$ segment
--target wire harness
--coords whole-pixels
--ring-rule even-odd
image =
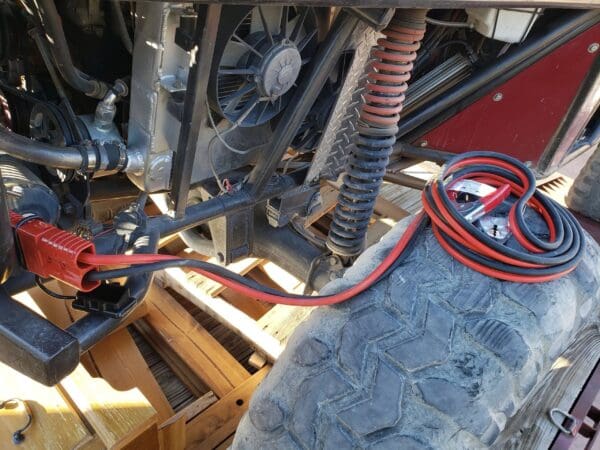
[[[471,152],[457,156],[447,163],[439,175],[428,184],[422,194],[424,208],[412,221],[403,235],[377,268],[360,282],[350,288],[334,294],[313,296],[290,294],[264,286],[217,265],[201,261],[160,254],[98,255],[79,238],[68,240],[68,233],[57,229],[34,218],[18,226],[21,218],[13,213],[11,217],[23,250],[28,269],[40,276],[51,276],[87,291],[104,281],[124,277],[129,277],[175,267],[186,267],[229,288],[264,302],[306,306],[330,305],[345,301],[361,293],[387,276],[404,262],[415,245],[417,235],[430,224],[436,238],[445,250],[463,264],[488,276],[507,281],[530,283],[556,279],[574,270],[583,255],[585,237],[579,224],[569,211],[537,190],[533,173],[523,163],[509,156],[488,152]],[[503,204],[509,205],[508,221],[517,245],[506,245],[489,236],[475,224],[477,219],[467,220],[469,213],[450,194],[453,185],[466,179],[495,187],[495,191],[472,202],[479,218]],[[531,230],[525,218],[527,207],[531,209],[541,217],[547,228],[547,240]],[[41,262],[48,259],[47,252],[51,257],[51,271]],[[57,261],[57,247],[62,247],[59,252],[65,261]],[[107,266],[129,266],[104,270],[98,268]],[[74,249],[64,248],[69,242],[73,243]],[[57,242],[52,242],[52,236],[57,236]],[[66,269],[61,273],[61,262]]]

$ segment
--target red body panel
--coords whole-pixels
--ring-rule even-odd
[[[417,140],[414,144],[419,145],[426,141],[426,147],[457,153],[473,150],[491,150],[514,156],[523,161],[537,162],[555,133],[599,52],[588,53],[589,44],[600,42],[600,24],[589,29],[532,65]]]

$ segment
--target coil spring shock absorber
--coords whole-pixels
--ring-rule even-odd
[[[367,228],[374,209],[375,201],[381,186],[391,152],[396,140],[399,119],[414,60],[425,32],[425,19],[427,10],[397,10],[388,27],[382,31],[385,37],[379,39],[372,53],[372,58],[365,88],[364,102],[360,110],[358,122],[358,136],[347,163],[345,176],[342,184],[327,241],[328,248],[334,253],[346,257],[355,256],[363,250]]]

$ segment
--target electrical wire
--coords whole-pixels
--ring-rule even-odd
[[[491,277],[513,282],[543,282],[558,278],[574,270],[583,255],[585,239],[580,225],[568,210],[536,190],[534,174],[523,163],[506,155],[489,152],[470,152],[455,157],[446,165],[437,179],[427,186],[422,195],[424,209],[432,222],[433,233],[442,247],[457,260],[471,268]],[[463,179],[473,180],[498,187],[509,184],[513,200],[508,217],[510,230],[522,249],[503,245],[469,222],[460,214],[447,193],[448,184]],[[531,208],[541,216],[549,230],[549,240],[544,240],[534,234],[528,226],[524,217],[526,208]]]
[[[75,296],[59,294],[53,291],[44,285],[44,281],[41,277],[37,276],[36,275],[34,279],[36,284],[36,285],[46,294],[52,297],[62,300],[75,300],[76,298]]]
[[[191,259],[182,259],[176,256],[155,254],[117,255],[98,255],[82,253],[79,259],[81,263],[99,266],[128,265],[124,268],[90,272],[87,276],[88,281],[108,280],[176,267],[188,267],[202,275],[248,296],[270,303],[310,306],[329,305],[345,301],[359,294],[387,276],[404,262],[414,247],[419,233],[431,222],[433,232],[439,243],[449,254],[468,267],[491,277],[514,282],[542,282],[556,279],[575,269],[583,254],[585,239],[581,227],[566,209],[536,190],[534,174],[523,163],[509,156],[490,152],[471,152],[454,157],[443,169],[440,175],[425,187],[422,195],[424,210],[418,213],[399,240],[380,264],[369,275],[352,287],[331,295],[311,296],[284,293],[259,284],[217,265]],[[489,236],[474,224],[467,221],[447,192],[450,186],[460,180],[471,180],[490,185],[505,193],[510,190],[512,204],[508,217],[510,229],[521,248],[513,248],[502,244]],[[549,239],[542,239],[530,230],[525,220],[525,208],[531,208],[539,214],[549,229]]]
[[[222,267],[196,260],[182,260],[178,257],[169,255],[106,255],[80,254],[81,263],[99,265],[139,264],[128,268],[91,272],[87,276],[87,280],[96,280],[111,279],[164,269],[170,267],[190,267],[194,271],[241,293],[268,303],[285,304],[299,306],[318,306],[336,304],[347,300],[359,294],[374,284],[403,262],[409,253],[404,249],[412,248],[417,231],[421,230],[426,225],[426,218],[423,213],[419,213],[416,218],[409,225],[405,233],[378,267],[361,281],[352,287],[336,294],[321,296],[305,296],[280,292],[258,284]]]

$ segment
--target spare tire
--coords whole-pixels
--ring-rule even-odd
[[[600,147],[597,147],[575,180],[567,196],[566,201],[569,208],[595,220],[600,221]]]
[[[448,256],[429,230],[420,235],[415,249],[404,264],[369,290],[341,305],[317,309],[296,331],[282,355],[254,395],[237,431],[233,449],[358,448],[381,449],[469,449],[487,447],[496,441],[511,419],[525,403],[558,356],[571,344],[578,330],[597,321],[600,295],[600,251],[597,244],[587,237],[585,257],[574,272],[556,281],[538,284],[519,284],[491,279],[469,269]],[[352,286],[377,266],[403,233],[407,223],[402,221],[379,242],[365,252],[343,278],[330,283],[323,291],[330,293]]]

